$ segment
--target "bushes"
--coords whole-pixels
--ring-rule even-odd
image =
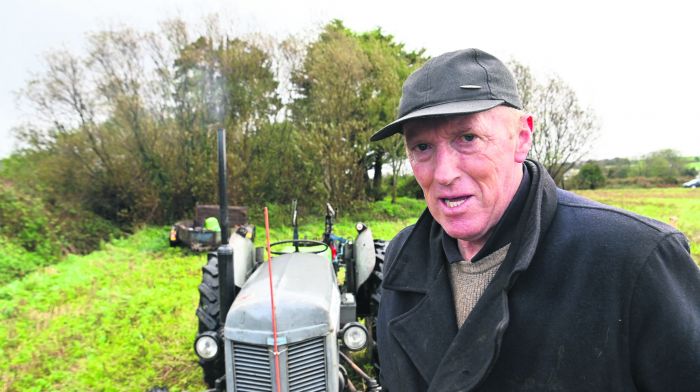
[[[581,166],[578,173],[573,177],[573,187],[577,189],[593,189],[602,188],[606,182],[606,178],[601,167],[597,164],[593,162],[589,162]]]
[[[11,240],[26,250],[48,260],[54,260],[60,256],[62,250],[57,237],[51,227],[50,216],[44,208],[43,202],[39,199],[19,192],[7,184],[0,184],[0,234]]]
[[[0,184],[0,284],[6,283],[16,278],[21,277],[38,268],[56,262],[60,257],[62,252],[59,240],[51,230],[48,216],[43,209],[43,203],[39,200],[28,195],[21,194],[12,187],[5,184]]]
[[[398,178],[398,184],[397,195],[410,198],[423,199],[423,192],[413,175],[405,175]]]
[[[89,211],[82,210],[74,206],[60,206],[55,212],[54,217],[56,224],[55,229],[60,236],[61,244],[63,251],[76,254],[86,254],[100,247],[101,243],[113,237],[119,236],[122,232],[113,224],[107,220]]]
[[[47,260],[35,253],[29,252],[25,249],[9,240],[7,237],[0,235],[0,285],[7,283],[18,277],[24,276],[40,266],[45,264]]]
[[[651,177],[633,176],[635,177],[619,178],[609,178],[606,183],[606,187],[611,188],[655,188],[662,187],[677,186],[675,179],[673,183],[669,183],[667,179],[656,177]]]
[[[0,183],[0,284],[22,277],[38,268],[55,263],[66,253],[87,253],[98,248],[102,241],[118,234],[119,230],[107,221],[91,213],[69,205],[64,201],[51,204],[32,194],[30,189],[20,189],[8,181]]]

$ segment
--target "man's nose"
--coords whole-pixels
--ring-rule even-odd
[[[435,181],[442,185],[450,185],[456,181],[460,176],[459,165],[459,154],[449,146],[442,146],[437,149],[435,158],[436,160],[434,178]]]

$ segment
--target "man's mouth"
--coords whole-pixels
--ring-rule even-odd
[[[463,204],[468,198],[468,196],[461,196],[463,197],[451,198],[442,198],[443,202],[450,208],[454,208],[459,206]]]

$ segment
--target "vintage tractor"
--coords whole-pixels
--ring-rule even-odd
[[[357,223],[357,237],[353,240],[345,240],[332,234],[334,211],[327,204],[326,227],[322,241],[299,239],[296,233],[296,207],[293,213],[294,239],[269,245],[274,256],[270,262],[263,260],[261,249],[256,252],[253,243],[244,231],[231,236],[232,242],[226,241],[228,229],[226,188],[225,135],[220,129],[218,136],[219,162],[219,192],[223,242],[216,252],[208,253],[206,265],[202,269],[202,282],[199,287],[200,301],[196,314],[199,320],[199,329],[194,342],[194,347],[204,374],[204,379],[212,391],[242,392],[247,391],[381,391],[377,381],[353,361],[348,352],[366,349],[372,365],[378,370],[374,345],[374,320],[378,309],[385,242],[373,240],[371,230],[361,223]],[[338,272],[344,272],[344,282],[339,285]]]

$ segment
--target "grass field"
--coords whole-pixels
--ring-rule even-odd
[[[691,168],[696,170],[700,172],[700,161],[695,161],[687,164],[686,165],[687,168]]]
[[[156,383],[167,384],[174,390],[202,390],[196,364],[190,354],[193,334],[196,329],[194,313],[202,257],[190,255],[178,249],[168,249],[165,241],[166,229],[147,228],[127,239],[115,241],[101,250],[86,256],[72,256],[60,263],[0,288],[0,352],[5,360],[0,363],[0,391],[145,391]]]
[[[192,342],[197,326],[195,312],[198,299],[197,288],[205,255],[167,246],[167,227],[147,227],[128,238],[112,241],[100,250],[85,256],[70,256],[58,264],[40,270],[0,287],[0,356],[0,391],[145,391],[152,387],[164,385],[172,391],[201,391],[205,389],[192,347]],[[634,211],[677,226],[691,239],[694,258],[699,261],[700,225],[700,189],[672,189],[606,190],[579,192],[587,197]],[[422,209],[422,201],[414,201],[401,206],[379,205],[373,213],[381,213],[386,217],[376,221],[363,216],[339,219],[335,228],[338,235],[352,238],[356,219],[363,220],[373,231],[375,238],[389,239],[404,226],[413,222]],[[319,240],[323,227],[323,219],[300,216],[300,237]],[[287,220],[277,210],[271,234],[272,241],[291,238],[292,228],[278,224]],[[258,227],[257,245],[263,244],[263,223],[254,220]]]

